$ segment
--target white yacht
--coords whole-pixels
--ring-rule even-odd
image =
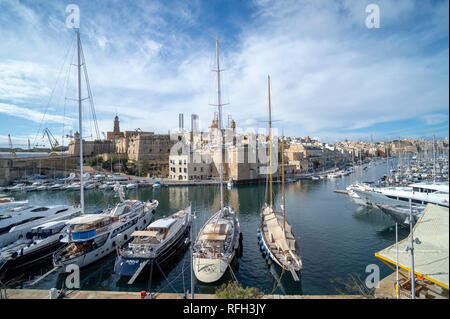
[[[195,241],[193,248],[193,263],[194,273],[197,279],[203,282],[208,283],[214,282],[220,279],[227,270],[231,262],[238,252],[240,241],[240,226],[235,212],[227,206],[213,215],[204,225],[200,231]]]
[[[128,189],[136,189],[137,187],[137,183],[132,182],[127,184],[124,186]]]
[[[10,192],[15,191],[24,191],[25,189],[25,184],[21,183],[19,184],[17,184],[12,187],[9,188],[9,190]]]
[[[425,205],[430,203],[446,207],[449,207],[449,184],[436,184],[416,183],[403,187],[376,187],[366,190],[354,189],[354,192],[365,201],[366,205],[375,205],[379,204],[396,205],[405,205],[411,198],[412,204]]]
[[[235,211],[229,206],[224,206],[223,191],[223,165],[220,161],[219,168],[219,173],[220,179],[219,183],[220,193],[220,210],[213,214],[209,219],[202,227],[197,236],[192,248],[192,268],[197,279],[203,282],[208,283],[214,282],[220,279],[230,266],[239,249],[242,238],[240,231],[240,225]],[[218,97],[217,101],[218,111],[218,130],[222,132],[222,108],[220,92],[220,74],[221,70],[219,64],[219,42],[217,38],[216,43],[216,51],[218,90]],[[223,142],[219,142],[217,146],[219,153],[224,156]]]
[[[326,176],[331,179],[340,177],[342,176],[338,173],[332,172],[334,173],[330,173]]]
[[[69,226],[66,237],[61,240],[65,245],[53,255],[53,263],[55,267],[71,264],[77,264],[80,268],[88,265],[102,258],[124,244],[131,239],[131,235],[134,231],[144,229],[151,221],[159,203],[156,200],[144,202],[137,200],[124,200],[117,204],[109,213],[93,214],[84,214],[67,222]]]
[[[34,227],[38,225],[46,222],[72,218],[81,214],[81,209],[71,206],[65,205],[43,206],[38,206],[27,205],[11,209],[8,213],[9,217],[0,219],[0,247],[13,244],[16,241],[26,237],[27,233]]]
[[[366,206],[367,204],[366,200],[360,197],[355,191],[355,190],[359,190],[366,191],[370,189],[373,189],[373,186],[369,184],[363,183],[356,183],[346,187],[347,193],[353,201],[357,204],[362,206]]]
[[[11,197],[3,197],[1,198],[0,199],[0,213],[4,211],[5,210],[15,207],[22,206],[28,204],[28,200],[22,201],[15,201],[15,199]]]

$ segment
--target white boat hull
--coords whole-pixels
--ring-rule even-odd
[[[116,248],[123,246],[125,243],[131,239],[131,235],[136,229],[141,230],[149,225],[153,217],[152,208],[142,217],[140,217],[136,224],[113,236],[113,230],[109,231],[108,238],[104,244],[100,247],[89,252],[85,254],[74,258],[63,260],[55,261],[55,258],[53,261],[54,267],[61,266],[66,266],[70,264],[76,264],[81,268],[89,265],[92,263],[97,261],[111,253],[116,251]]]
[[[194,272],[195,275],[198,280],[205,283],[211,283],[220,280],[226,271],[229,266],[235,255],[234,251],[229,258],[203,258],[195,257],[193,258]]]

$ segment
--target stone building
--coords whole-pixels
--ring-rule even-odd
[[[92,157],[100,154],[113,152],[115,147],[113,142],[106,140],[101,140],[87,141],[83,140],[83,157]],[[69,143],[68,154],[72,156],[79,156],[80,152],[79,133],[75,132],[74,136],[74,140]]]
[[[171,141],[169,134],[156,134],[153,132],[144,132],[139,129],[132,131],[120,131],[119,119],[117,114],[114,119],[113,132],[107,132],[106,140],[87,141],[83,141],[83,154],[87,157],[91,157],[99,155],[113,155],[123,160],[131,163],[130,167],[139,167],[151,175],[162,175],[167,176],[169,173],[169,156],[171,147],[175,144],[175,141]],[[75,132],[74,140],[69,146],[69,155],[79,155],[79,134]]]

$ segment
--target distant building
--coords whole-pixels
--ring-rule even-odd
[[[171,141],[169,134],[156,134],[153,132],[144,132],[139,129],[132,131],[120,132],[119,119],[117,114],[114,119],[113,132],[107,132],[107,140],[83,141],[83,154],[88,157],[104,154],[115,154],[125,161],[127,160],[140,165],[140,167],[145,166],[148,174],[153,175],[162,175],[167,176],[169,173],[169,158],[170,150],[175,142]],[[74,155],[79,155],[79,134],[75,133],[74,141],[69,146],[69,154]]]

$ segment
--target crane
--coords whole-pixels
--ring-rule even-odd
[[[9,151],[14,159],[18,157],[17,156],[14,150],[12,142],[10,135],[11,134],[8,134],[9,144]]]
[[[47,135],[51,148],[51,150],[55,150],[59,145],[58,141],[56,139],[47,127],[44,131],[43,138],[46,134]]]

